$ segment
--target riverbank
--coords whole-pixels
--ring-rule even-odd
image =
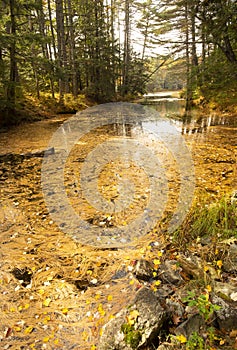
[[[83,94],[73,98],[72,94],[65,94],[63,103],[59,101],[59,97],[57,93],[53,99],[50,94],[42,93],[40,99],[37,98],[32,95],[27,95],[18,102],[14,111],[0,111],[0,128],[13,127],[22,123],[32,122],[52,118],[59,114],[74,114],[78,111],[82,110],[97,104],[96,102],[88,98]],[[200,114],[209,114],[213,112],[222,115],[228,115],[237,117],[237,103],[233,103],[233,97],[232,95],[228,101],[228,97],[218,103],[215,101],[207,101],[201,96],[193,101],[193,109],[199,110]],[[129,100],[125,99],[124,101],[142,104],[153,104],[157,102],[157,99],[165,99],[169,98],[174,99],[183,99],[183,91],[180,90],[176,91],[168,91],[164,90],[156,93],[149,93],[139,97],[140,98],[130,97]],[[117,102],[123,100],[121,97]]]
[[[41,94],[40,100],[32,95],[26,95],[20,102],[19,100],[17,104],[14,111],[0,111],[0,128],[4,128],[13,127],[22,123],[28,123],[41,120],[48,119],[60,114],[74,114],[78,111],[85,109],[95,104],[93,101],[85,97],[85,95],[79,95],[75,98],[70,94],[65,94],[64,98],[63,103],[59,101],[59,96],[60,95],[56,94],[54,99],[50,94]]]

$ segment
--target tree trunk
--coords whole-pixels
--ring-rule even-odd
[[[63,0],[56,0],[56,19],[57,35],[57,39],[58,53],[57,57],[58,65],[59,85],[59,103],[63,103],[64,96],[65,92],[64,71],[64,54],[63,50],[65,49],[64,40],[64,27],[63,6]]]
[[[130,23],[130,0],[125,0],[125,20],[124,39],[124,46],[123,63],[122,82],[122,95],[124,96],[128,93],[129,75],[130,55],[130,36],[131,32]]]
[[[69,37],[70,57],[70,61],[72,81],[72,93],[75,98],[78,94],[78,78],[76,61],[75,46],[75,37],[73,21],[73,14],[71,0],[67,0],[68,11],[69,21]]]
[[[10,23],[11,29],[10,27],[11,33],[11,42],[9,50],[10,52],[10,75],[9,84],[7,90],[7,98],[9,106],[8,107],[9,112],[14,112],[15,110],[16,94],[17,72],[17,68],[16,49],[16,43],[15,39],[16,35],[16,25],[14,9],[15,9],[15,0],[11,0],[9,1],[10,9],[10,17],[11,21]]]
[[[191,109],[192,93],[191,75],[190,62],[189,37],[189,12],[188,1],[186,1],[185,4],[185,39],[186,59],[186,72],[187,76],[186,97],[186,104],[185,108],[186,112],[190,110]]]

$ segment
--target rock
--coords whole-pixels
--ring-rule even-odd
[[[139,259],[141,260],[137,260],[134,268],[133,273],[139,281],[140,280],[149,281],[153,276],[153,267],[150,262],[144,259]]]
[[[221,298],[215,295],[213,295],[212,300],[213,303],[221,307],[220,310],[215,311],[216,316],[216,320],[220,329],[222,330],[229,331],[236,329],[237,321],[237,303],[230,303],[225,301]]]
[[[203,318],[199,314],[196,314],[192,315],[184,322],[178,326],[175,330],[175,334],[178,335],[183,335],[188,339],[193,332],[195,332],[200,333],[202,328],[206,327],[205,326],[205,323]]]
[[[223,299],[228,301],[237,302],[237,286],[235,286],[229,283],[216,282],[215,285],[214,289],[215,293]]]
[[[161,264],[159,270],[159,278],[165,283],[173,284],[177,285],[181,285],[183,283],[183,279],[180,274],[181,269],[178,267],[177,266],[177,261],[173,260],[167,260],[163,263],[165,264]]]
[[[181,303],[175,301],[170,299],[167,299],[166,302],[167,307],[169,312],[171,316],[175,315],[179,317],[183,317],[185,310]]]
[[[180,265],[182,269],[186,274],[199,279],[204,277],[203,265],[201,259],[191,253],[188,257],[182,254],[179,254],[179,256],[177,260]]]
[[[230,245],[228,251],[228,253],[223,262],[223,270],[230,273],[236,273],[237,271],[237,240],[231,244]]]
[[[159,287],[155,293],[155,295],[156,295],[158,299],[166,299],[166,298],[174,293],[174,290],[169,286],[171,285],[162,284],[164,285],[159,286]]]
[[[110,349],[123,350],[139,349],[148,343],[152,342],[153,339],[158,336],[160,331],[162,328],[167,316],[166,310],[162,307],[155,295],[150,289],[145,287],[140,290],[137,293],[134,300],[129,308],[123,309],[110,321],[104,326],[103,333],[100,339],[98,347],[99,350],[106,350]],[[134,321],[132,325],[129,321],[134,314]]]

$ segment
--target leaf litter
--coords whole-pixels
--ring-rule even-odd
[[[178,252],[171,245],[170,238],[164,234],[165,220],[174,209],[175,195],[179,188],[175,170],[169,164],[169,188],[171,193],[165,210],[163,223],[135,243],[133,248],[117,249],[101,249],[81,245],[60,231],[51,219],[45,206],[40,186],[41,158],[26,158],[12,155],[1,160],[1,204],[0,217],[1,239],[1,270],[0,275],[1,313],[0,335],[2,348],[27,349],[95,349],[103,327],[122,307],[128,305],[141,284],[132,273],[135,260],[145,259],[151,262],[154,268],[153,274],[154,280],[149,286],[154,290],[159,287],[160,281],[156,279],[160,263],[164,256],[180,258]],[[188,139],[196,167],[197,191],[196,195],[198,199],[200,189],[204,187],[211,198],[231,190],[233,186],[233,177],[235,162],[232,145],[222,139],[224,146],[220,145],[220,136],[217,132],[216,138],[202,139],[195,135],[192,139]],[[87,220],[98,218],[102,223],[115,225],[132,220],[133,216],[142,211],[147,200],[146,196],[141,200],[147,187],[145,175],[134,167],[136,190],[139,205],[133,203],[136,209],[128,214],[114,217],[108,215],[103,217],[86,203],[78,202],[78,198],[70,185],[71,177],[65,180],[71,202],[78,208],[84,205],[83,212]],[[114,164],[110,164],[100,178],[100,187],[105,199],[113,198],[118,194],[116,188],[111,183],[114,171]],[[84,140],[75,153],[83,157],[94,145],[94,138]],[[223,261],[216,259],[216,270],[221,269]],[[72,170],[73,160],[68,167],[68,176]],[[178,316],[174,314],[174,322],[179,323]],[[130,323],[137,316],[131,315]],[[124,170],[128,176],[128,170]],[[77,186],[77,192],[81,189]]]

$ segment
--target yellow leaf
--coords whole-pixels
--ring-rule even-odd
[[[160,265],[160,263],[161,263],[159,259],[154,259],[153,262],[155,265]]]
[[[101,296],[100,294],[96,294],[95,297],[96,300],[98,300],[102,297]]]
[[[92,275],[93,271],[91,270],[87,270],[87,274],[90,275]]]
[[[223,264],[222,260],[218,260],[216,263],[216,265],[219,266],[217,267],[221,269],[223,265]]]
[[[186,343],[187,342],[187,338],[183,335],[182,334],[177,336],[176,335],[176,339],[181,343]]]
[[[29,326],[24,330],[25,335],[26,334],[28,334],[32,332],[34,328],[35,327]]]
[[[10,312],[15,312],[17,310],[13,307],[11,307],[10,310]]]
[[[59,339],[58,338],[54,340],[54,344],[57,345],[59,344]]]
[[[221,339],[219,343],[220,345],[224,345],[225,343],[225,339]]]
[[[51,298],[47,298],[43,301],[43,305],[47,307],[48,307],[51,302]]]
[[[131,280],[130,283],[130,285],[134,285],[135,281],[133,280]]]
[[[130,316],[134,318],[137,318],[139,315],[139,311],[137,310],[133,310],[130,312]]]
[[[17,326],[15,326],[14,329],[16,332],[20,332],[21,331],[21,327]]]
[[[103,316],[105,315],[105,310],[103,309],[103,305],[101,304],[100,303],[98,307],[98,311],[102,317]]]
[[[23,306],[19,306],[18,309],[20,312],[23,308]]]
[[[162,251],[158,252],[157,256],[158,254],[158,257],[160,257],[164,254],[161,252]]]
[[[46,292],[42,289],[41,289],[37,292],[41,295],[42,295]]]
[[[138,310],[132,310],[128,316],[127,317],[128,324],[133,325],[134,325],[134,324],[136,321],[139,315],[139,314]]]
[[[113,296],[112,295],[108,295],[107,299],[108,301],[112,301],[113,300]]]
[[[48,337],[44,337],[43,339],[43,343],[44,341],[45,343],[49,341],[51,339]]]
[[[67,314],[68,313],[68,309],[67,308],[63,308],[62,311],[63,314]]]
[[[92,345],[91,348],[91,350],[96,350],[96,346],[94,345]]]
[[[85,331],[83,331],[82,334],[82,339],[85,341],[87,341],[89,336],[87,332]]]
[[[30,306],[30,304],[25,304],[24,309],[28,309]]]
[[[43,321],[43,325],[44,323],[46,325],[50,319],[50,316],[46,316]]]

